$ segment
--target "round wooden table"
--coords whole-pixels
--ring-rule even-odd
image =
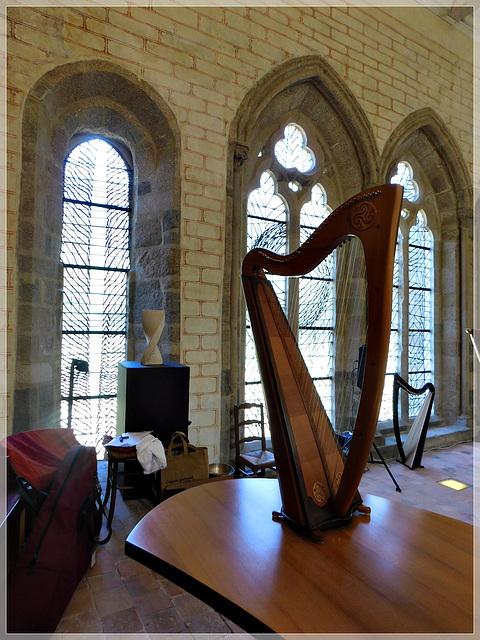
[[[279,633],[471,633],[473,629],[473,527],[466,523],[374,496],[364,496],[364,503],[371,507],[371,515],[357,515],[350,526],[326,531],[324,544],[319,544],[286,524],[273,521],[271,513],[281,507],[278,480],[249,478],[201,485],[176,495],[157,506],[142,519],[127,537],[125,548],[128,555],[175,582],[212,606],[250,633],[270,630]]]

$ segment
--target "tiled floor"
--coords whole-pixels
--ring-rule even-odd
[[[401,489],[398,493],[383,464],[368,464],[360,485],[360,492],[366,503],[365,494],[373,494],[406,504],[445,515],[466,522],[473,523],[474,475],[474,459],[480,456],[479,445],[470,442],[457,444],[451,447],[424,452],[422,460],[423,467],[412,470],[393,460],[387,461],[389,468]],[[458,492],[439,484],[439,482],[446,479],[454,479],[470,486]]]
[[[94,567],[89,570],[77,589],[57,629],[56,637],[74,640],[94,634],[98,638],[122,634],[122,640],[137,638],[155,638],[157,634],[185,634],[189,636],[203,633],[224,635],[243,632],[238,627],[198,600],[172,583],[125,556],[124,551],[125,538],[136,523],[153,506],[146,500],[132,500],[124,502],[118,497],[112,538],[106,545],[98,548]],[[403,492],[398,493],[383,464],[369,464],[360,486],[362,497],[370,493],[473,523],[473,469],[477,446],[470,442],[439,450],[425,452],[423,458],[424,467],[413,471],[394,461],[387,462]],[[439,480],[450,478],[466,483],[468,487],[458,492],[438,484]],[[105,476],[105,463],[100,463],[100,474]]]

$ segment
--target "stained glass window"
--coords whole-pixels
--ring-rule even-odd
[[[394,286],[392,306],[392,323],[386,381],[380,415],[381,420],[393,419],[392,393],[392,381],[393,373],[397,372],[415,388],[421,387],[427,382],[433,382],[433,237],[427,225],[427,218],[425,212],[419,208],[421,202],[419,186],[415,180],[413,170],[409,163],[402,161],[396,165],[395,174],[391,179],[392,183],[401,184],[404,188],[404,198],[407,202],[401,217],[394,276]],[[408,411],[410,416],[415,416],[423,402],[423,396],[410,395]],[[408,319],[405,325],[409,329],[402,334],[402,317]],[[401,361],[402,351],[408,356]]]
[[[298,345],[329,414],[333,413],[333,376],[335,308],[334,299],[334,259],[332,255],[311,273],[295,282],[289,282],[284,278],[278,277],[270,278],[280,303],[288,316],[291,326],[298,327]],[[291,211],[286,200],[278,194],[278,177],[271,171],[266,171],[261,174],[258,187],[251,192],[247,201],[247,250],[257,247],[263,247],[282,254],[295,249],[306,240],[331,211],[324,188],[318,183],[310,186],[310,198],[299,210]],[[316,166],[316,159],[312,150],[308,147],[305,133],[296,123],[290,123],[283,131],[284,137],[275,144],[272,155],[282,167],[306,174]],[[264,402],[251,328],[247,317],[246,338],[245,401]],[[299,181],[287,178],[287,188],[295,194],[303,189]]]
[[[399,184],[403,186],[404,190],[404,198],[410,202],[417,202],[419,195],[419,191],[418,186],[415,180],[413,180],[413,171],[410,165],[406,162],[399,162],[397,165],[397,169],[395,175],[391,178],[390,182],[394,184]]]
[[[408,349],[408,379],[411,386],[418,388],[422,386],[427,382],[432,382],[432,261],[432,237],[427,225],[426,217],[423,211],[419,211],[416,223],[411,229],[409,236],[409,326]],[[423,396],[410,396],[410,402],[409,411],[410,415],[416,415],[423,402]]]
[[[334,254],[330,254],[323,262],[306,276],[301,277],[299,283],[298,330],[298,344],[312,378],[323,401],[325,409],[332,421],[334,408],[333,400],[334,349],[335,299],[335,261]],[[332,210],[327,204],[326,192],[320,184],[316,184],[312,187],[311,200],[302,207],[300,213],[300,239],[302,243],[308,239],[313,232]]]
[[[388,420],[393,418],[393,377],[395,373],[399,371],[399,361],[401,349],[401,332],[400,275],[402,259],[403,238],[400,230],[399,232],[395,258],[393,280],[392,309],[391,328],[385,382],[384,389],[380,411],[379,420]]]
[[[117,363],[125,358],[127,319],[127,276],[129,268],[129,236],[131,171],[120,154],[112,145],[101,139],[92,139],[75,147],[66,160],[64,172],[63,223],[61,257],[64,278],[63,287],[61,380],[61,423],[63,427],[72,427],[80,443],[101,449],[101,440],[105,432],[114,436],[116,429]]]
[[[272,172],[266,171],[260,176],[259,187],[253,190],[248,197],[247,206],[248,217],[247,222],[247,251],[257,247],[266,247],[276,253],[285,254],[287,245],[287,206],[285,200],[276,193],[276,182]],[[245,376],[245,402],[264,402],[262,385],[257,361],[255,347],[250,322],[247,313],[246,324]],[[285,309],[286,293],[286,285],[284,277],[270,278],[281,306]]]
[[[315,165],[315,157],[312,151],[308,147],[305,133],[297,124],[291,123],[284,128],[284,137],[275,146],[275,157],[282,166],[288,169],[294,168],[303,173],[309,172]]]

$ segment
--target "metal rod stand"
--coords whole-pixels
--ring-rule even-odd
[[[379,459],[377,460],[373,458],[372,452],[370,452],[370,458],[369,462],[374,463],[382,463],[390,476],[392,480],[395,485],[397,493],[402,491],[391,471],[386,462],[375,443],[373,441],[373,447],[378,455]]]

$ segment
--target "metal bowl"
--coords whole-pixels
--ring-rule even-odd
[[[234,474],[234,469],[231,465],[219,463],[213,463],[209,465],[209,476],[212,477],[229,476]]]

